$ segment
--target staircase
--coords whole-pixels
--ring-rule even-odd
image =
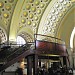
[[[29,55],[34,54],[34,50],[30,50],[30,46],[31,46],[30,44],[26,44],[19,47],[18,48],[14,48],[14,50],[11,50],[12,48],[8,48],[7,50],[6,49],[3,51],[0,52],[0,63],[2,60],[3,64],[0,65],[0,72],[4,71],[7,67],[11,66],[13,64],[16,62]],[[2,55],[2,58],[1,58],[1,55]],[[3,55],[2,55],[3,54]]]

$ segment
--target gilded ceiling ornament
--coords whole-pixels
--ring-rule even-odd
[[[40,8],[38,11],[37,9],[37,13],[40,14],[41,12]]]
[[[56,20],[56,17],[54,15],[52,19],[55,20]]]
[[[4,23],[7,24],[7,22],[8,21],[4,20]]]
[[[60,13],[57,11],[54,13],[57,15]]]
[[[58,25],[55,23],[52,25],[55,27]]]
[[[71,4],[67,4],[67,7],[71,6],[69,5]]]
[[[60,12],[59,16],[61,17],[62,15]]]
[[[53,18],[51,17],[53,16],[49,15],[49,19]]]
[[[44,0],[46,2],[49,0]]]
[[[60,19],[56,19],[57,23],[59,20]]]
[[[65,5],[68,3],[65,1],[64,4]]]
[[[34,27],[36,27],[36,23],[34,21],[33,26]]]
[[[7,0],[11,3],[15,0]]]
[[[49,28],[48,30],[50,33],[51,29],[51,28]]]
[[[61,3],[65,0],[59,0],[60,4]]]
[[[41,2],[40,7],[43,8],[44,6],[43,2],[42,4]]]
[[[38,1],[39,0],[35,1],[35,5],[39,5],[41,3]]]
[[[36,11],[36,7],[32,7],[31,9],[34,13]]]
[[[45,28],[45,31],[49,30],[48,29],[47,25]]]
[[[54,29],[52,29],[53,34],[54,33]]]
[[[59,6],[57,3],[55,7],[58,8]]]
[[[28,10],[32,7],[29,5],[30,4],[26,5],[26,9]]]
[[[34,0],[29,0],[30,3],[34,2]]]
[[[11,5],[7,5],[4,7],[8,10],[10,10],[11,9]]]
[[[28,16],[28,12],[25,11],[23,14],[26,18]]]
[[[33,18],[33,14],[30,14],[29,17],[32,18]]]
[[[38,20],[38,17],[36,16],[33,18],[36,20]]]
[[[8,18],[10,16],[6,13],[3,14],[4,18]]]
[[[67,10],[64,8],[63,11],[64,12]]]
[[[47,20],[47,25],[51,24],[49,23],[51,22]]]
[[[59,9],[62,10],[64,8],[60,6]]]
[[[21,22],[24,23],[26,22],[25,19],[22,19]]]
[[[30,20],[26,23],[29,25],[31,25],[31,21]]]
[[[0,7],[1,9],[4,5],[2,1],[0,1]]]
[[[52,10],[52,13],[56,12],[54,11],[56,10]]]

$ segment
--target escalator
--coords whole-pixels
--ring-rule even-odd
[[[27,44],[23,45],[17,48],[14,48],[12,52],[12,50],[9,50],[13,48],[8,48],[6,51],[1,51],[0,60],[0,63],[2,60],[3,64],[1,64],[0,68],[0,72],[4,71],[6,68],[10,66],[16,62],[21,60],[23,58],[29,55],[34,54],[34,50],[30,50],[30,46],[32,46],[30,44]],[[1,56],[3,54],[4,54],[2,57]],[[1,52],[5,52],[3,53]]]

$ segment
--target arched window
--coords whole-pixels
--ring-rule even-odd
[[[26,44],[26,41],[24,40],[25,39],[20,36],[18,36],[17,39],[17,44],[21,45]]]
[[[75,33],[75,26],[71,34],[70,41],[70,47],[73,48],[73,41]]]

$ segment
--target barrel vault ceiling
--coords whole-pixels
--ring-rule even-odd
[[[57,37],[62,39],[65,40],[67,46],[68,44],[69,46],[69,42],[72,31],[75,25],[74,26],[75,21],[74,18],[75,20],[74,14],[75,16],[75,0],[0,0],[0,32],[1,42],[4,42],[8,40],[9,41],[14,41],[14,42],[16,41],[16,37],[19,35],[23,37],[26,41],[31,42],[34,40],[34,34],[41,34]]]

